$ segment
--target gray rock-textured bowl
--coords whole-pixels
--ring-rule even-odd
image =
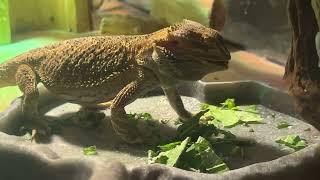
[[[311,128],[310,132],[305,132],[309,138],[314,138],[307,148],[288,155],[284,154],[271,156],[260,152],[261,157],[270,157],[270,159],[262,158],[251,163],[247,166],[243,167],[221,174],[206,174],[190,172],[161,165],[142,165],[146,155],[140,152],[147,150],[142,147],[131,146],[121,143],[112,130],[107,128],[111,124],[107,122],[106,128],[88,132],[82,129],[69,127],[63,130],[62,135],[54,135],[50,142],[38,144],[27,141],[20,137],[14,135],[21,124],[21,98],[17,98],[6,111],[0,114],[0,130],[4,133],[0,133],[0,180],[17,180],[23,179],[27,180],[48,179],[56,180],[61,179],[71,180],[138,179],[152,180],[157,179],[217,179],[240,180],[250,180],[279,179],[283,180],[314,179],[319,179],[317,171],[320,167],[320,147],[318,138],[319,132],[308,124],[302,122],[293,130],[303,132],[305,128]],[[247,81],[240,82],[214,83],[199,82],[182,85],[179,89],[184,96],[194,97],[201,102],[217,103],[231,97],[235,97],[239,104],[257,104],[296,118],[290,97],[286,93],[257,82]],[[76,111],[78,107],[68,104],[63,106],[64,102],[57,99],[46,91],[41,90],[40,108],[43,113],[60,106],[65,107],[48,112],[49,116],[63,112],[69,116],[69,110]],[[81,155],[81,147],[93,144],[97,145],[100,154],[94,158]],[[151,101],[159,101],[155,106],[166,106],[166,102],[159,95],[158,99],[151,99],[159,94],[159,89],[150,93]],[[143,99],[130,106],[128,110],[134,110],[147,102]],[[196,101],[184,98],[190,106]],[[262,126],[257,125],[257,134]],[[124,158],[113,158],[122,155]],[[198,110],[192,106],[190,110]],[[170,111],[168,117],[173,118]],[[263,135],[255,135],[259,137]]]

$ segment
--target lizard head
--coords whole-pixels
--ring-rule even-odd
[[[180,80],[199,80],[208,73],[226,69],[228,68],[228,62],[230,59],[230,53],[224,43],[222,36],[215,30],[204,26],[199,23],[188,20],[183,21],[158,32],[154,45],[154,54],[156,53],[158,58],[159,70],[168,75]]]

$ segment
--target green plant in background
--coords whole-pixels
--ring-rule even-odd
[[[151,15],[156,18],[162,20],[166,21],[167,23],[172,24],[180,21],[183,19],[188,19],[199,22],[200,23],[204,25],[209,25],[209,19],[208,19],[211,7],[204,4],[202,1],[198,0],[175,0],[165,1],[157,0],[153,0],[151,3]]]
[[[166,24],[156,20],[153,17],[149,16],[143,16],[125,15],[113,14],[109,14],[104,17],[101,21],[100,28],[101,33],[103,34],[112,35],[128,35],[145,34],[153,32],[158,30],[166,26]]]
[[[10,43],[11,39],[10,23],[9,16],[8,0],[0,0],[0,44],[5,44]]]

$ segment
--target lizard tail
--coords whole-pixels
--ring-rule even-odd
[[[15,82],[14,76],[12,76],[8,69],[9,69],[7,64],[5,62],[4,64],[0,64],[0,88],[10,86],[14,86],[16,85]]]

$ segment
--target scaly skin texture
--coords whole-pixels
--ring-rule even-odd
[[[185,20],[180,23],[147,35],[129,36],[102,36],[81,38],[69,40],[34,50],[17,57],[0,66],[0,87],[17,84],[24,94],[23,111],[26,120],[36,122],[35,128],[48,132],[49,128],[40,118],[37,105],[38,93],[37,84],[41,82],[48,90],[70,102],[79,104],[86,108],[110,108],[112,125],[115,131],[125,141],[131,143],[143,142],[144,138],[128,121],[124,107],[145,93],[160,85],[164,91],[172,107],[182,120],[187,120],[192,116],[184,107],[180,97],[177,92],[175,86],[180,81],[193,81],[198,80],[208,73],[226,69],[230,58],[230,54],[218,32],[193,21]],[[109,101],[113,103],[104,103]]]

